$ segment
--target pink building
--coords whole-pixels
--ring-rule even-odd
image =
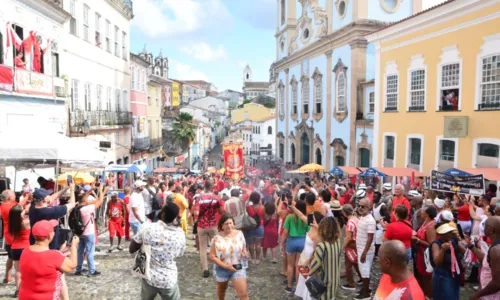
[[[132,135],[132,146],[131,150],[132,154],[132,162],[139,160],[143,160],[147,158],[147,153],[151,143],[148,131],[146,130],[147,118],[147,93],[148,69],[150,63],[138,55],[130,53],[130,71],[131,75],[130,106],[133,118]]]

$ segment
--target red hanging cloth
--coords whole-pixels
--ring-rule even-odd
[[[33,57],[33,70],[40,73],[41,69],[41,51],[39,42],[35,34],[36,33],[32,33],[33,47],[34,56]]]

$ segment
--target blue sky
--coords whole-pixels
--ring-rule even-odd
[[[169,77],[182,80],[190,79],[194,80],[199,79],[212,82],[221,90],[228,88],[241,91],[243,76],[243,69],[247,63],[252,67],[253,81],[269,81],[269,65],[274,61],[275,56],[276,0],[134,0],[134,11],[135,17],[132,21],[131,30],[131,51],[135,53],[141,52],[145,44],[148,52],[152,52],[156,57],[162,48],[164,56],[169,57]],[[424,8],[440,3],[443,0],[423,0]]]

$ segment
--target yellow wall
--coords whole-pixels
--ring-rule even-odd
[[[180,85],[176,82],[172,82],[172,106],[175,107],[179,106],[179,104],[180,98],[179,100]]]
[[[150,131],[148,133],[151,139],[161,138],[162,134],[161,127],[161,85],[155,85],[148,83],[148,98],[147,113],[147,117],[148,121],[151,121],[151,127],[147,129]]]
[[[231,119],[233,124],[241,122],[245,120],[245,112],[248,112],[248,120],[253,121],[259,121],[268,117],[272,115],[273,110],[266,107],[262,105],[254,103],[246,103],[243,108],[239,109],[233,110],[231,114]]]
[[[437,137],[443,135],[444,116],[469,116],[468,137],[458,139],[458,167],[467,168],[473,167],[473,139],[483,138],[500,139],[500,111],[478,111],[475,101],[479,88],[476,84],[476,59],[484,42],[484,37],[500,33],[500,18],[497,17],[488,21],[472,24],[429,38],[423,36],[489,15],[500,12],[500,5],[495,5],[445,22],[386,42],[381,41],[379,89],[378,101],[380,121],[378,135],[378,165],[382,167],[384,160],[384,133],[391,132],[397,134],[395,157],[397,167],[406,167],[407,155],[407,134],[419,134],[424,136],[423,145],[423,172],[427,173],[436,166],[436,151]],[[436,111],[436,104],[438,92],[438,66],[441,62],[442,48],[456,45],[462,59],[461,74],[462,78],[460,92],[461,111],[449,112]],[[413,55],[422,54],[427,68],[426,75],[426,112],[407,112],[408,86],[408,70]],[[384,87],[386,62],[396,61],[399,75],[398,112],[383,112],[385,105],[385,92]],[[420,38],[418,42],[409,41]],[[391,50],[388,46],[398,47]]]

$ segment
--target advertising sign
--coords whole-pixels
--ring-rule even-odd
[[[29,71],[21,69],[17,69],[15,73],[16,81],[16,92],[21,93],[37,95],[49,96],[53,96],[54,94],[53,77],[39,73]]]
[[[485,184],[483,175],[469,175],[471,176],[449,175],[432,169],[431,174],[431,185],[430,189],[438,191],[454,193],[463,194],[476,195],[480,195],[484,194],[484,188]]]
[[[243,149],[243,145],[240,141],[239,143],[227,143],[223,144],[223,154],[225,166],[226,177],[238,181],[244,176],[244,166]]]

